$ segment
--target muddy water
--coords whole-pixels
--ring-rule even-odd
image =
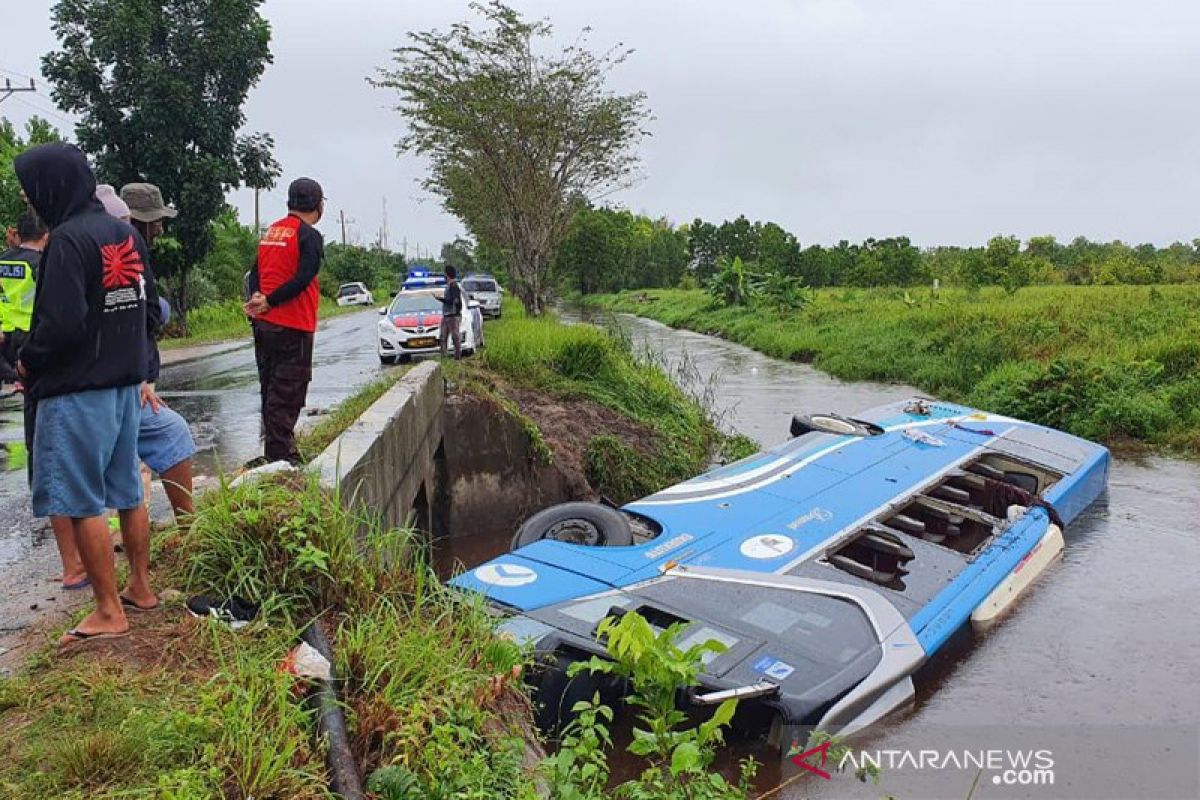
[[[1021,790],[981,783],[974,797],[1194,797],[1200,714],[1200,617],[1195,613],[1200,592],[1200,464],[1163,458],[1115,462],[1108,493],[1066,531],[1066,555],[1040,581],[1015,612],[986,633],[968,632],[921,677],[915,709],[889,721],[861,745],[865,747],[1028,747],[1035,739],[1054,749],[1059,766],[1056,786]],[[839,382],[807,366],[771,359],[739,345],[623,315],[617,321],[633,341],[661,353],[670,365],[690,361],[704,378],[715,374],[718,402],[728,410],[727,423],[766,446],[784,440],[791,414],[798,410],[852,412],[915,393],[910,387]],[[777,796],[790,800],[815,797],[967,797],[975,771],[912,774],[884,769],[880,785],[863,785],[845,776],[803,778]],[[1144,753],[1170,748],[1190,761],[1192,782],[1180,783],[1167,764],[1125,784],[1084,764],[1088,752],[1123,760],[1130,747]],[[762,775],[767,787],[781,777],[774,768]]]

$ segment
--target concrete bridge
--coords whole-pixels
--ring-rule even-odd
[[[387,524],[401,528],[409,524],[431,534],[438,528],[434,518],[435,494],[446,480],[443,416],[446,394],[442,370],[435,361],[425,361],[414,367],[341,434],[310,466],[320,474],[323,485],[341,491],[344,503],[360,503],[368,509],[380,513]]]

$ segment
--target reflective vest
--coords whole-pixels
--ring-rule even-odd
[[[0,254],[0,330],[6,332],[30,330],[34,302],[35,288],[36,261],[32,262],[27,259],[28,250],[16,249]]]
[[[296,275],[300,261],[299,230],[302,222],[298,217],[290,215],[271,225],[260,241],[258,252],[259,292],[268,296]],[[259,318],[280,326],[310,332],[315,332],[320,298],[318,281],[315,277],[298,296],[271,309]]]

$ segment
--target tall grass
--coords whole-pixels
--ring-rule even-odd
[[[654,362],[634,354],[628,341],[590,325],[566,325],[552,317],[529,318],[514,304],[506,306],[504,319],[488,325],[487,345],[481,352],[481,365],[513,382],[551,395],[592,400],[646,426],[654,438],[636,447],[603,434],[592,441],[586,454],[590,482],[602,493],[621,500],[632,499],[701,472],[724,441],[702,405],[684,391]]]
[[[785,314],[768,308],[720,308],[703,292],[679,290],[651,291],[599,298],[604,307],[654,318],[669,325],[717,334],[778,358],[806,361],[842,379],[907,382],[930,394],[1062,428],[1082,436],[1117,444],[1137,442],[1200,455],[1200,286],[1106,287],[1038,286],[1009,295],[998,288],[972,292],[965,290],[830,289],[820,291],[806,310]]]

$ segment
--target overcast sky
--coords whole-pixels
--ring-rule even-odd
[[[595,48],[622,41],[637,51],[612,79],[617,90],[645,90],[656,118],[643,148],[645,181],[612,199],[633,210],[682,222],[698,217],[716,221],[738,215],[781,223],[807,244],[908,234],[918,245],[978,243],[997,233],[1168,242],[1200,236],[1200,95],[1200,2],[1193,0],[574,0],[559,2],[514,0],[527,15],[550,17],[564,40],[590,25]],[[305,173],[321,180],[333,201],[321,230],[335,237],[338,210],[354,220],[350,238],[370,242],[380,227],[385,196],[390,244],[431,252],[462,229],[416,186],[423,165],[393,150],[403,122],[389,107],[393,98],[364,81],[412,31],[445,26],[468,15],[467,4],[458,0],[267,0],[275,60],[247,103],[248,128],[273,133],[286,179]],[[38,75],[40,55],[56,44],[49,27],[50,0],[0,0],[5,12],[0,69]],[[18,122],[53,103],[45,93],[6,100],[0,112]],[[278,189],[263,201],[267,217],[283,212],[283,193]],[[248,219],[249,200],[241,191],[230,196]]]

